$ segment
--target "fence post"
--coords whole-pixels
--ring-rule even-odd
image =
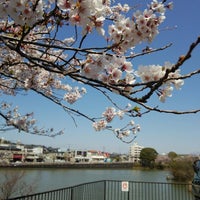
[[[106,200],[106,180],[104,180],[104,200]]]
[[[130,200],[130,189],[128,192],[128,200]]]
[[[73,200],[73,187],[71,187],[71,200]]]

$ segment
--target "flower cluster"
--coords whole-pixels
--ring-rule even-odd
[[[102,119],[93,123],[93,126],[96,131],[100,131],[105,129],[106,128],[110,129],[109,128],[108,123],[112,122],[113,121],[115,117],[120,117],[118,118],[123,119],[124,116],[131,106],[132,105],[128,105],[125,110],[118,110],[118,111],[113,107],[108,107],[102,114]],[[117,129],[113,129],[113,132],[116,136],[118,138],[122,140],[123,140],[124,137],[127,137],[131,135],[131,134],[135,135],[136,133],[140,131],[140,127],[137,123],[136,125],[132,119],[126,126],[120,129],[118,127]]]
[[[158,33],[158,26],[164,21],[165,17],[165,8],[163,4],[156,1],[154,1],[151,6],[150,9],[145,9],[143,12],[139,11],[135,12],[132,18],[127,18],[121,15],[120,14],[116,20],[115,18],[114,24],[110,25],[109,27],[109,31],[110,39],[113,40],[116,45],[115,51],[122,53],[126,52],[129,48],[132,48],[143,41],[146,41],[151,42],[155,37]],[[158,13],[158,15],[155,14]]]
[[[117,116],[119,116],[122,120],[124,113],[125,112],[121,110],[117,111],[116,110],[116,109],[112,107],[108,107],[102,114],[103,119],[99,120],[101,121],[95,122],[93,124],[93,128],[94,126],[95,130],[99,131],[105,128],[106,128],[107,123],[113,122],[111,121]]]
[[[76,1],[72,0],[58,0],[57,6],[63,11],[68,13],[70,19],[70,23],[78,25],[83,27],[83,34],[86,34],[87,32],[91,32],[93,28],[96,28],[99,32],[100,34],[104,35],[105,32],[103,28],[103,24],[107,13],[110,13],[109,2],[109,0],[104,1],[100,0],[80,0]]]
[[[16,79],[15,83],[17,87],[21,87],[27,90],[32,89],[37,89],[38,91],[42,91],[50,95],[52,92],[52,90],[53,88],[60,89],[64,87],[59,80],[62,77],[55,74],[49,72],[41,68],[35,67],[28,67],[28,66],[24,64],[20,64],[19,67],[16,68],[16,66],[11,66],[7,68],[1,69],[1,73],[7,74],[8,76],[13,75],[11,76],[16,78]],[[24,80],[22,81],[16,81],[18,80]],[[9,81],[9,79],[6,80]],[[12,87],[7,87],[10,88]]]
[[[134,134],[134,140],[136,136],[136,135],[140,130],[140,125],[134,125],[131,123],[129,123],[126,127],[126,129],[122,128],[124,129],[116,129],[113,131],[117,138],[121,139],[122,140],[125,138],[130,136],[132,132],[133,136]]]
[[[123,89],[127,90],[132,89],[127,87],[127,85],[132,84],[135,82],[135,77],[133,73],[132,63],[126,60],[127,59],[123,56],[119,56],[119,57],[115,56],[111,56],[104,54],[100,55],[96,54],[88,54],[87,60],[83,62],[84,64],[81,72],[83,76],[88,77],[86,78],[96,79],[108,84],[118,84],[120,83],[123,87]]]
[[[44,135],[48,136],[53,137],[57,135],[63,134],[63,131],[60,131],[56,133],[55,134],[54,129],[42,129],[37,127],[36,125],[36,121],[33,117],[33,113],[28,113],[24,115],[21,115],[19,112],[18,107],[12,108],[11,104],[5,103],[7,102],[2,102],[0,106],[1,112],[1,116],[3,116],[6,121],[6,123],[3,127],[1,124],[1,131],[3,131],[7,129],[7,126],[11,127],[16,128],[20,131],[23,131],[39,135]]]
[[[8,48],[4,48],[4,51],[1,51],[2,62],[11,63],[13,64],[16,63],[15,65],[12,65],[6,68],[2,68],[0,71],[1,73],[5,74],[9,77],[11,76],[15,78],[15,81],[13,81],[13,78],[0,79],[1,86],[0,87],[1,91],[3,91],[8,94],[15,94],[15,88],[23,88],[26,90],[33,89],[37,91],[41,92],[47,96],[52,97],[53,97],[54,90],[61,90],[65,92],[63,99],[67,101],[67,102],[71,104],[78,100],[80,98],[86,93],[86,89],[82,87],[80,90],[77,86],[73,88],[68,84],[64,84],[63,81],[65,77],[64,76],[60,74],[52,73],[42,68],[38,67],[33,67],[35,66],[30,67],[31,65],[27,66],[24,62],[24,65],[21,58],[14,51],[10,51]],[[22,81],[17,81],[20,80]]]
[[[106,120],[102,120],[104,119],[97,121],[93,123],[93,127],[96,131],[100,131],[105,129],[107,127],[107,123]]]
[[[65,99],[68,103],[72,104],[74,103],[79,99],[86,93],[86,89],[84,88],[78,89],[80,88],[76,87],[73,89],[70,87],[71,88],[67,91],[69,92],[64,95],[64,101]]]
[[[41,0],[17,0],[1,0],[0,5],[0,18],[6,20],[8,16],[13,20],[15,24],[23,26],[26,25],[30,27],[31,27],[39,20],[43,19],[43,1]]]
[[[138,70],[136,71],[136,75],[139,76],[144,83],[158,81],[164,77],[167,69],[171,69],[173,66],[173,64],[166,62],[163,66],[157,65],[142,66],[142,65],[138,67]],[[172,96],[173,86],[177,89],[180,89],[184,82],[182,79],[177,79],[181,76],[180,74],[180,70],[176,70],[175,72],[171,72],[168,74],[167,81],[165,81],[162,85],[162,87],[158,89],[159,98],[161,102],[165,102],[166,98],[166,97],[170,97]]]

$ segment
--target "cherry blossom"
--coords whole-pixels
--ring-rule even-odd
[[[36,125],[36,121],[33,117],[33,113],[28,113],[24,115],[20,115],[18,107],[14,107],[13,109],[12,105],[5,102],[2,102],[1,105],[1,116],[6,120],[6,124],[1,124],[0,127],[0,131],[13,130],[11,129],[16,128],[20,131],[18,132],[23,131],[33,134],[43,135],[47,135],[51,137],[53,137],[57,135],[63,134],[63,131],[60,131],[56,133],[53,129],[38,129],[38,127]]]
[[[96,131],[100,131],[105,129],[107,125],[107,124],[106,120],[99,120],[101,121],[97,121],[93,123],[93,126]]]
[[[55,1],[51,0],[46,1],[40,0],[1,0],[0,5],[0,95],[18,95],[19,91],[28,92],[32,90],[47,99],[61,107],[68,113],[82,116],[89,120],[96,131],[111,130],[119,140],[125,141],[125,138],[136,137],[136,133],[140,131],[140,127],[133,118],[139,117],[157,108],[148,106],[148,101],[155,93],[158,97],[158,101],[165,102],[168,97],[172,97],[173,89],[181,89],[184,83],[184,77],[181,73],[180,67],[191,55],[183,56],[174,65],[169,62],[162,64],[152,64],[135,66],[133,57],[149,54],[155,51],[162,50],[169,47],[154,49],[149,47],[137,55],[134,47],[143,43],[151,44],[159,33],[159,27],[166,19],[165,15],[168,10],[173,8],[173,4],[162,1],[154,0],[142,10],[136,10],[125,4],[116,4],[111,0],[59,0]],[[21,115],[18,110],[6,102],[2,102],[0,114],[5,121],[4,126],[13,127],[21,131],[39,134],[55,135],[52,128],[45,130],[38,128],[32,113]],[[108,105],[102,113],[95,117],[76,109],[76,102],[85,97],[89,86],[104,96],[108,101]],[[120,101],[111,98],[112,95],[118,95],[134,104],[123,107]],[[94,32],[96,39],[102,41],[99,47],[88,42]],[[115,128],[112,124],[118,120],[123,120],[125,126]],[[195,47],[200,43],[196,40]],[[191,48],[190,54],[195,48]],[[131,118],[130,123],[127,117]]]
[[[10,0],[8,1],[1,1],[0,6],[0,10],[2,10],[4,14],[4,17],[2,14],[2,18],[8,16],[17,24],[22,26],[26,24],[28,26],[33,26],[36,22],[37,21],[42,19],[43,17],[43,5],[42,1],[36,1],[38,0],[33,1],[23,0]]]
[[[76,101],[82,97],[82,94],[85,94],[86,92],[85,88],[82,88],[80,91],[79,88],[75,87],[77,88],[74,88],[72,91],[72,89],[67,93],[64,95],[64,101],[65,99],[68,103],[72,104],[76,102]]]
[[[173,87],[169,86],[168,87],[164,87],[161,91],[160,89],[159,99],[161,102],[165,102],[166,98],[167,97],[171,97],[172,95]]]
[[[94,27],[98,30],[100,34],[104,35],[105,32],[102,27],[105,19],[104,16],[105,16],[108,9],[108,1],[102,2],[104,1],[98,0],[90,0],[74,1],[70,0],[72,1],[59,0],[57,4],[59,8],[63,11],[69,12],[68,13],[70,17],[70,23],[75,24],[83,27],[83,34],[85,34],[89,31],[90,32]]]
[[[136,75],[140,77],[143,82],[150,82],[157,81],[164,77],[167,69],[171,69],[173,66],[173,64],[166,62],[164,65],[164,66],[157,65],[141,66],[138,67],[138,71],[136,71]],[[168,76],[169,80],[164,83],[162,88],[159,89],[159,98],[161,102],[165,102],[166,97],[170,97],[172,96],[173,86],[177,89],[180,89],[181,87],[184,83],[184,81],[179,79],[177,80],[176,78],[180,77],[180,70],[176,70],[175,72],[171,72]],[[170,79],[171,78],[173,79]]]
[[[116,114],[115,108],[111,107],[109,107],[109,109],[108,107],[104,113],[103,112],[103,117],[105,117],[107,122],[111,122],[115,116]]]

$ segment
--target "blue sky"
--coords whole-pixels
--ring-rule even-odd
[[[56,130],[65,129],[65,134],[54,138],[36,136],[24,133],[13,132],[0,133],[0,137],[3,137],[14,142],[19,140],[23,143],[34,144],[43,144],[47,146],[66,148],[93,149],[112,152],[127,153],[131,144],[125,144],[120,141],[111,133],[106,131],[100,132],[95,132],[91,125],[91,123],[82,118],[77,118],[78,127],[75,126],[71,118],[59,107],[48,102],[34,93],[30,93],[28,96],[5,97],[19,106],[22,112],[34,111],[35,115],[39,122],[39,126],[50,127],[54,127]],[[155,148],[160,153],[166,153],[173,151],[180,153],[200,153],[200,114],[186,115],[176,115],[162,114],[153,112],[138,119],[134,120],[141,125],[141,131],[135,141],[142,146]],[[175,63],[179,56],[187,52],[189,46],[200,34],[200,27],[199,23],[200,15],[199,10],[200,4],[200,0],[186,1],[180,1],[176,0],[174,3],[174,9],[167,12],[167,18],[160,28],[160,33],[155,40],[150,46],[154,48],[164,46],[172,42],[173,44],[170,48],[164,51],[138,58],[133,61],[134,66],[142,64],[162,64],[166,61],[170,61],[171,63]],[[196,109],[200,107],[200,88],[199,90],[200,80],[199,76],[195,76],[192,80],[185,80],[185,83],[181,90],[173,93],[173,97],[168,99],[163,105],[157,99],[153,99],[152,102],[167,109],[176,109],[183,110]],[[78,106],[91,113],[96,111],[101,113],[106,106],[106,102],[100,98],[97,94],[92,92],[87,94],[83,100],[78,102]],[[183,74],[192,69],[196,69],[200,67],[200,46],[194,52],[191,59],[185,63],[181,70]],[[149,1],[135,1],[140,3],[144,2],[148,3]],[[168,27],[177,27],[173,29],[167,30]],[[130,2],[125,0],[120,2]]]

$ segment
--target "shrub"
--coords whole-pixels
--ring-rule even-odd
[[[186,182],[191,181],[193,178],[193,173],[194,175],[192,164],[193,164],[193,160],[192,159],[184,158],[182,159],[178,159],[171,161],[170,166],[170,170],[172,174],[175,181]]]

